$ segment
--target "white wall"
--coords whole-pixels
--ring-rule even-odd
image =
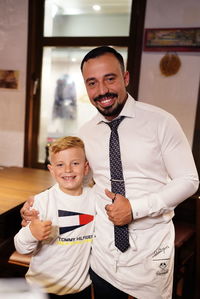
[[[160,59],[167,53],[163,52],[143,52],[142,57],[140,82],[139,91],[139,100],[159,106],[172,113],[178,120],[182,126],[191,145],[192,145],[195,116],[200,75],[200,52],[179,52],[177,53],[181,61],[181,68],[177,74],[169,77],[162,75],[159,68]],[[158,28],[193,27],[200,27],[200,0],[147,0],[147,5],[145,23],[145,28]]]
[[[0,0],[0,69],[16,69],[20,71],[20,83],[18,91],[0,89],[0,165],[11,166],[23,166],[24,142],[25,92],[25,84],[27,49],[28,0]],[[190,142],[192,142],[196,106],[200,72],[200,53],[178,53],[182,63],[181,69],[175,76],[169,77],[164,77],[160,74],[159,67],[159,63],[164,54],[159,52],[143,52],[142,59],[141,75],[139,91],[139,99],[154,104],[159,105],[175,115],[182,125]],[[147,6],[145,27],[148,28],[152,27],[156,28],[167,27],[200,27],[200,0],[147,0]]]
[[[0,165],[9,166],[23,166],[24,138],[25,101],[25,81],[26,71],[27,49],[27,34],[28,12],[28,0],[1,0],[0,3],[0,70],[19,70],[20,74],[19,81],[19,86],[18,90],[2,89],[0,87]]]
[[[66,36],[85,36],[85,34],[88,36],[122,36],[126,35],[129,31],[129,19],[126,14],[121,14],[115,15],[109,14],[101,15],[103,14],[97,15],[75,15],[71,16],[67,15],[59,15],[55,17],[54,22],[53,35]]]

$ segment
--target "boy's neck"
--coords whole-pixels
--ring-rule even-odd
[[[71,196],[80,196],[83,192],[83,187],[81,186],[80,188],[73,190],[66,189],[62,187],[59,185],[60,190],[65,193]]]

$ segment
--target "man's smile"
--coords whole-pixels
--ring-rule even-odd
[[[114,99],[112,98],[105,98],[98,101],[98,103],[103,107],[109,107],[113,105],[114,101]]]
[[[100,106],[104,108],[104,107],[108,107],[112,106],[115,101],[115,97],[116,98],[118,97],[116,93],[106,93],[108,94],[101,95],[95,98],[94,99],[95,102],[99,104],[100,104]]]

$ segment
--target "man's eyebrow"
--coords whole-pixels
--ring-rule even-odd
[[[116,74],[114,73],[109,73],[107,74],[103,77],[116,76]]]
[[[87,83],[87,82],[96,80],[96,78],[95,77],[92,77],[88,78],[84,81]],[[105,74],[104,77],[105,78],[111,76],[116,76],[116,74],[114,73],[107,73],[109,74]]]
[[[86,83],[92,80],[96,80],[96,78],[94,77],[89,77],[91,78],[87,78],[85,81]]]

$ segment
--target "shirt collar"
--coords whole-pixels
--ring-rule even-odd
[[[135,101],[133,97],[129,94],[128,93],[128,97],[126,102],[121,112],[118,117],[120,116],[124,116],[130,118],[136,117],[135,116]],[[108,122],[108,121],[102,114],[98,112],[96,119],[96,124],[98,124],[102,122]]]

